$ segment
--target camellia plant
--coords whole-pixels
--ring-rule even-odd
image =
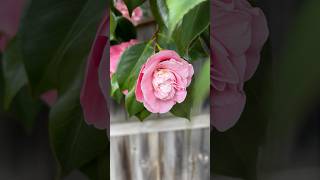
[[[143,120],[151,114],[161,114],[169,112],[175,116],[191,119],[193,107],[200,106],[209,95],[210,83],[209,73],[210,69],[210,42],[209,35],[210,9],[209,0],[183,0],[179,1],[159,0],[146,1],[142,0],[126,1],[116,0],[111,4],[110,19],[110,38],[111,42],[110,53],[110,67],[111,89],[110,93],[114,100],[125,108],[130,117],[135,116],[141,120]],[[143,42],[141,37],[137,36],[146,22],[150,24],[154,27],[150,36],[145,37]]]

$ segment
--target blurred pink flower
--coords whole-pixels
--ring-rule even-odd
[[[93,124],[96,128],[103,129],[107,128],[109,124],[109,114],[107,105],[108,73],[108,61],[107,57],[108,43],[109,16],[109,12],[107,12],[98,30],[96,37],[92,46],[91,51],[89,57],[87,61],[87,68],[85,77],[84,82],[82,87],[80,100],[84,114],[84,118],[88,124]]]
[[[116,4],[115,5],[116,9],[120,11],[123,16],[129,20],[134,24],[137,25],[137,23],[141,20],[143,16],[143,12],[141,8],[139,7],[135,8],[132,13],[130,18],[128,9],[124,2],[121,0],[117,0]]]
[[[132,40],[115,45],[112,45],[110,48],[110,77],[116,72],[117,66],[121,57],[121,56],[126,49],[133,45],[137,44],[139,42],[136,40],[132,39]]]
[[[25,1],[26,0],[2,0],[0,6],[0,52],[3,52],[7,44],[11,38],[15,36],[18,30],[20,20]]]
[[[49,91],[48,91],[44,93],[41,95],[41,99],[49,106],[50,106],[50,107],[54,105],[57,100],[58,96],[58,94],[56,90],[51,90]]]
[[[155,113],[165,113],[169,111],[176,103],[180,103],[184,101],[187,95],[187,91],[186,88],[190,85],[194,71],[193,66],[179,56],[175,51],[169,50],[163,50],[148,58],[147,62],[142,66],[137,82],[135,92],[136,97],[137,101],[142,102],[148,111]]]
[[[211,54],[212,59],[211,68],[211,124],[220,131],[224,131],[234,126],[240,117],[245,106],[246,96],[243,89],[244,83],[252,77],[258,67],[260,59],[260,52],[268,36],[268,29],[266,19],[263,12],[258,8],[253,8],[247,0],[213,0],[211,4],[211,25],[211,45],[212,43]]]

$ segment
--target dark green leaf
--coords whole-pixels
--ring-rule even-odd
[[[16,38],[14,38],[9,44],[4,54],[3,55],[3,67],[4,80],[5,84],[4,85],[5,89],[4,94],[4,105],[5,109],[8,109],[12,101],[16,95],[23,86],[27,84],[28,81],[27,76],[23,62],[21,48],[21,44],[20,39]]]
[[[107,6],[107,2],[101,0],[97,1],[83,0],[32,0],[30,3],[23,19],[22,25],[20,29],[23,49],[23,58],[33,94],[39,95],[45,91],[59,86],[60,91],[64,91],[74,77],[75,73],[82,64],[89,52],[91,44],[97,31],[97,29]]]
[[[193,102],[193,106],[196,107],[201,106],[204,100],[209,97],[210,87],[210,59],[208,58],[204,63],[198,74],[195,75],[194,84],[194,89],[192,90]],[[202,88],[199,88],[200,87]]]
[[[161,0],[150,0],[150,6],[152,13],[154,17],[161,29],[165,28],[167,20],[168,20],[168,9],[166,5],[165,1]]]
[[[111,92],[111,97],[116,100],[116,102],[120,103],[123,97],[123,93],[122,92],[119,88],[119,85],[117,81],[117,74],[113,74],[113,75],[111,79],[111,89],[110,94]]]
[[[141,120],[139,121],[143,121],[145,119],[151,114],[148,110],[145,109],[135,115],[137,117]]]
[[[128,93],[125,98],[125,105],[126,109],[129,114],[129,116],[132,116],[144,110],[144,105],[141,103],[136,101],[135,92],[135,88],[132,88]]]
[[[193,84],[194,80],[192,80],[192,82],[188,88],[187,87],[188,93],[186,98],[182,103],[178,103],[175,105],[173,107],[170,111],[173,115],[180,117],[186,118],[186,119],[190,120],[191,115],[191,111],[193,102],[192,92],[193,88]]]
[[[109,148],[107,148],[106,152],[92,161],[86,164],[82,167],[81,166],[80,170],[89,177],[90,180],[106,180],[110,178],[110,172],[109,174],[110,167],[109,158],[110,160],[109,152]]]
[[[180,55],[183,56],[188,52],[188,48],[193,41],[209,26],[210,16],[210,5],[209,1],[206,1],[201,3],[188,12],[183,18],[182,23],[178,25],[173,34],[173,38],[175,41],[177,45],[179,52]]]
[[[136,29],[132,23],[127,19],[123,17],[119,17],[118,19],[117,17],[117,26],[115,31],[116,37],[117,40],[121,42],[123,41],[124,42],[128,41],[132,39],[136,39],[137,34]]]
[[[151,47],[151,42],[147,43],[143,43],[132,46],[125,51],[122,55],[120,61],[118,65],[117,71],[116,73],[118,77],[118,82],[121,90],[130,90],[135,84],[137,80],[140,70],[142,66],[153,53],[154,51],[152,45]]]
[[[157,42],[160,46],[160,47],[164,49],[168,49],[176,51],[178,51],[177,47],[173,39],[172,40],[172,36],[169,36],[168,33],[167,29],[162,29],[162,31],[161,29],[157,35]]]
[[[165,0],[168,10],[168,19],[166,22],[170,34],[171,34],[179,23],[180,22],[181,22],[185,15],[188,13],[195,7],[206,0],[191,0],[193,1],[187,0]],[[207,11],[202,13],[207,14],[209,15],[209,11]]]
[[[192,61],[196,61],[202,59],[204,59],[210,56],[210,48],[206,47],[206,45],[203,41],[202,38],[199,37],[198,39],[194,41],[188,49],[188,58],[192,60]]]
[[[115,40],[116,36],[115,38],[115,32],[117,25],[117,19],[113,12],[110,12],[110,33],[109,31],[110,35],[110,40]]]
[[[86,124],[83,117],[79,100],[80,94],[80,81],[75,83],[74,87],[61,96],[59,100],[52,108],[50,113],[49,132],[53,151],[59,163],[59,176],[67,175],[69,172],[75,168],[79,168],[93,160],[107,151],[107,137],[106,130],[98,130],[95,128]]]
[[[38,99],[34,99],[31,95],[31,93],[29,89],[25,86],[21,89],[20,89],[16,96],[14,98],[11,106],[10,111],[14,116],[22,125],[24,128],[26,132],[30,134],[33,130],[33,128],[39,116],[40,111],[44,108],[42,108],[43,103]]]

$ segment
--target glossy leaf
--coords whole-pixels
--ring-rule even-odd
[[[165,22],[168,28],[170,34],[171,34],[179,23],[180,22],[181,22],[185,15],[198,5],[207,0],[192,0],[194,1],[186,0],[165,0],[168,10],[168,18]],[[209,10],[208,12],[204,12],[204,14],[208,14],[209,16]]]
[[[137,114],[145,109],[143,104],[139,102],[137,102],[135,95],[135,88],[132,88],[128,93],[125,98],[125,106],[127,111],[129,115],[129,116],[133,116],[133,115]]]
[[[59,172],[58,176],[65,176],[72,170],[83,166],[107,151],[107,139],[106,130],[98,130],[94,127],[89,125],[84,121],[79,100],[80,94],[81,81],[74,83],[72,88],[60,97],[58,102],[52,107],[50,114],[49,129],[51,144],[59,165]]]
[[[178,25],[174,32],[172,37],[173,37],[178,48],[180,56],[181,55],[185,55],[188,51],[188,49],[191,44],[209,25],[210,18],[209,13],[210,10],[209,5],[210,5],[209,1],[206,1],[201,3],[188,12],[184,17],[181,24]],[[206,13],[203,12],[208,12]]]
[[[192,80],[192,82],[188,88],[187,87],[188,93],[186,98],[182,103],[178,103],[175,105],[173,107],[170,111],[173,115],[191,120],[191,112],[193,101],[192,92],[194,83],[194,80]]]
[[[116,100],[116,102],[120,103],[123,97],[123,94],[119,87],[119,85],[117,81],[117,74],[114,74],[111,78],[111,89],[110,94],[112,98]]]
[[[116,74],[117,74],[118,78],[118,82],[121,90],[130,90],[135,84],[137,80],[140,70],[142,66],[153,53],[154,52],[153,48],[150,43],[142,43],[130,47],[123,53],[119,62]]]
[[[158,24],[159,24],[160,29],[166,28],[166,23],[168,19],[168,9],[164,0],[150,0],[150,6],[153,16]]]
[[[195,75],[194,84],[194,88],[192,92],[193,100],[193,106],[196,107],[202,107],[202,103],[203,103],[205,99],[209,97],[210,87],[210,59],[208,58],[202,65],[202,66],[198,74]],[[202,88],[199,88],[200,87]]]
[[[45,91],[56,87],[59,83],[59,89],[65,90],[74,77],[75,73],[82,64],[83,60],[87,57],[92,42],[95,36],[98,27],[106,8],[107,2],[101,0],[97,1],[83,0],[76,1],[72,0],[34,0],[30,2],[29,7],[24,16],[22,25],[20,29],[22,41],[23,58],[33,94],[38,95]]]
[[[116,36],[115,38],[115,32],[117,25],[117,18],[112,11],[111,13],[110,11],[110,33],[109,31],[110,35],[110,40],[115,40]]]

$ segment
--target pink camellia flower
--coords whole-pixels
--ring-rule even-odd
[[[132,12],[131,17],[130,17],[128,9],[124,2],[121,0],[117,0],[116,4],[115,5],[116,9],[120,11],[123,16],[124,17],[131,21],[133,24],[137,25],[138,22],[142,19],[143,13],[142,9],[139,7],[135,8]]]
[[[25,0],[2,0],[0,6],[0,52],[3,52],[7,44],[11,38],[15,36],[18,30],[20,19],[24,5]]]
[[[139,41],[133,39],[128,42],[124,42],[120,44],[114,45],[110,47],[110,77],[116,72],[117,66],[121,56],[124,51],[131,46],[137,44],[138,42]]]
[[[220,131],[224,131],[234,126],[240,117],[245,105],[246,100],[246,96],[243,89],[244,83],[252,77],[258,66],[260,59],[260,52],[268,36],[268,29],[265,17],[262,11],[258,8],[254,8],[245,0],[212,0],[211,29],[211,45],[212,43],[211,54],[212,59],[211,68],[211,124]]]
[[[108,43],[109,16],[109,12],[107,12],[99,28],[90,53],[89,57],[87,61],[87,68],[85,77],[84,82],[82,87],[80,100],[84,114],[84,118],[88,124],[93,124],[96,128],[103,129],[108,127],[109,123],[109,115],[107,105],[107,99],[108,79],[108,65],[109,65],[107,57]]]
[[[193,66],[179,56],[175,51],[169,50],[163,50],[148,58],[147,62],[142,66],[137,82],[135,92],[136,97],[137,101],[143,103],[147,110],[153,113],[165,113],[169,111],[176,103],[180,103],[184,101],[186,97],[187,93],[186,88],[190,85],[194,71]]]

